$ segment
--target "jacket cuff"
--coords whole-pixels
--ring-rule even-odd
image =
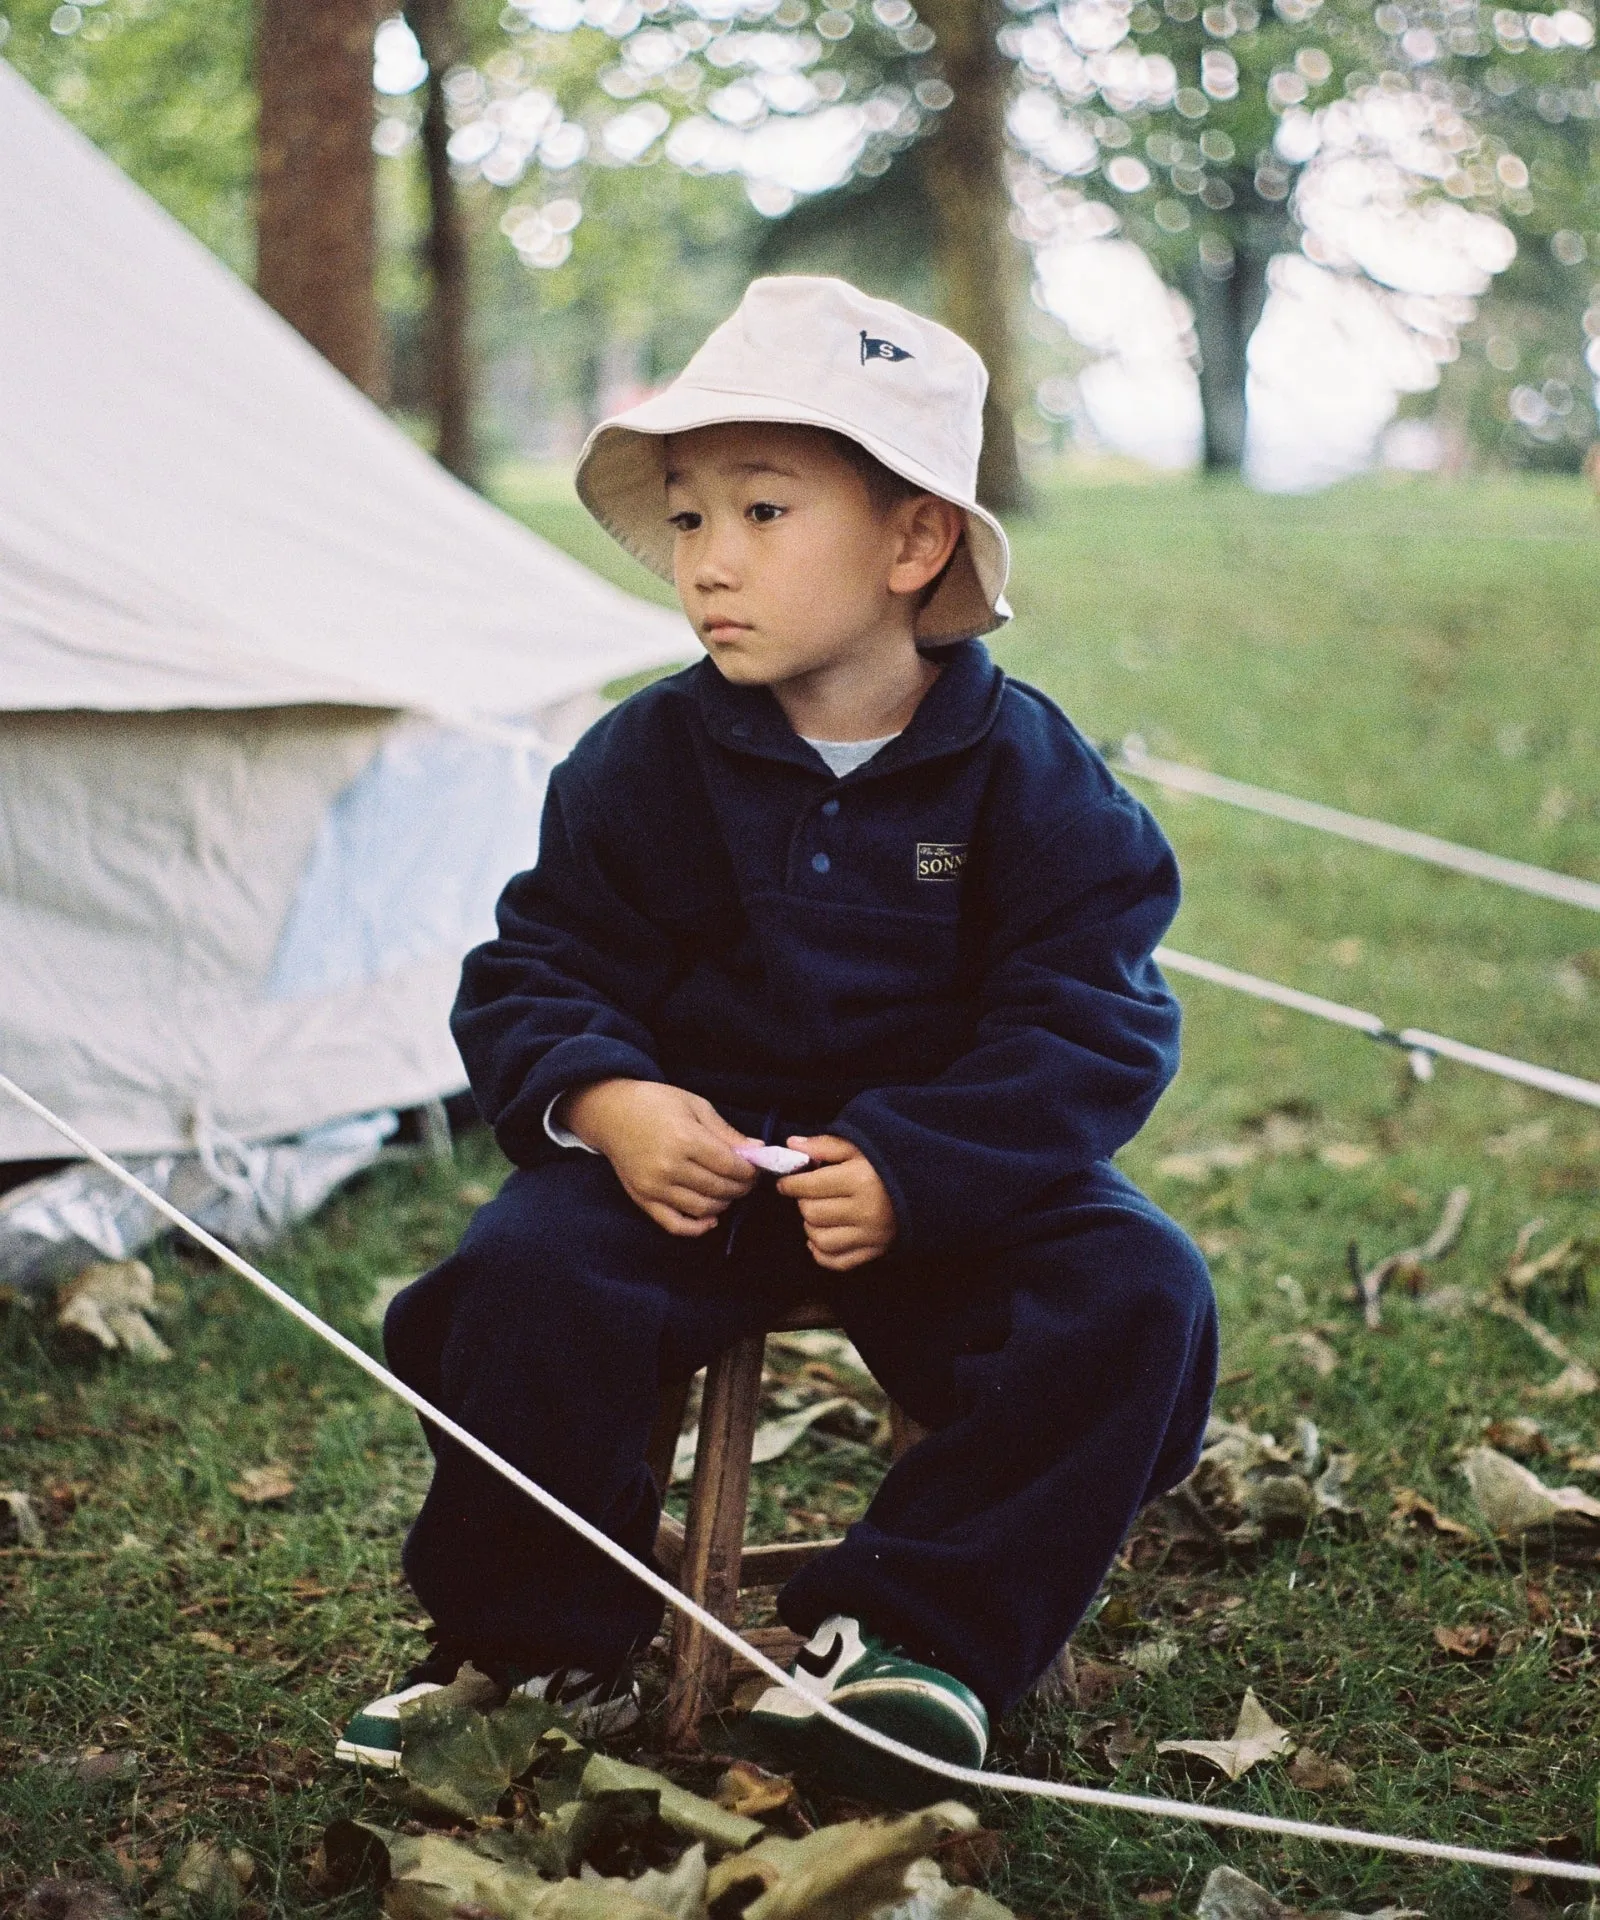
[[[573,1088],[605,1079],[624,1078],[660,1083],[666,1078],[659,1064],[647,1054],[626,1042],[601,1035],[585,1034],[563,1040],[543,1056],[515,1099],[493,1119],[495,1137],[505,1155],[519,1166],[537,1165],[565,1147],[545,1124],[552,1105]]]
[[[599,1152],[569,1129],[556,1123],[554,1116],[556,1108],[572,1089],[565,1089],[551,1100],[545,1111],[544,1120],[544,1129],[548,1137],[559,1147],[566,1149],[577,1149],[592,1153]]]

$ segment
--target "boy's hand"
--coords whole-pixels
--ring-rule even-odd
[[[866,1156],[854,1144],[834,1136],[790,1137],[786,1144],[809,1155],[814,1167],[778,1181],[778,1192],[797,1201],[813,1260],[826,1270],[844,1272],[869,1262],[885,1253],[898,1233],[893,1207],[882,1181]]]
[[[749,1191],[758,1177],[756,1169],[733,1153],[734,1146],[754,1143],[726,1122],[708,1101],[681,1088],[652,1082],[615,1078],[594,1083],[567,1096],[557,1113],[558,1122],[608,1159],[629,1197],[659,1226],[678,1237],[698,1237],[712,1230],[730,1203]]]

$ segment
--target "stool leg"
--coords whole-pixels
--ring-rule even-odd
[[[756,1333],[737,1342],[707,1366],[680,1584],[685,1592],[720,1619],[731,1622],[736,1612],[751,1466],[751,1451],[758,1415],[765,1337]],[[667,1714],[667,1745],[675,1751],[697,1746],[701,1715],[719,1705],[728,1680],[731,1653],[695,1622],[680,1613],[674,1621]]]

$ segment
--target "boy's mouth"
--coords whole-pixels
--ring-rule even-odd
[[[726,642],[735,640],[753,630],[750,624],[726,619],[707,621],[702,631],[706,640],[713,642]]]

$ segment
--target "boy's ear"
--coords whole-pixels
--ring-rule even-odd
[[[888,583],[891,592],[909,594],[919,592],[937,578],[951,558],[964,530],[964,515],[951,503],[933,494],[920,494],[899,503],[895,513],[899,543],[897,556],[891,568]]]

